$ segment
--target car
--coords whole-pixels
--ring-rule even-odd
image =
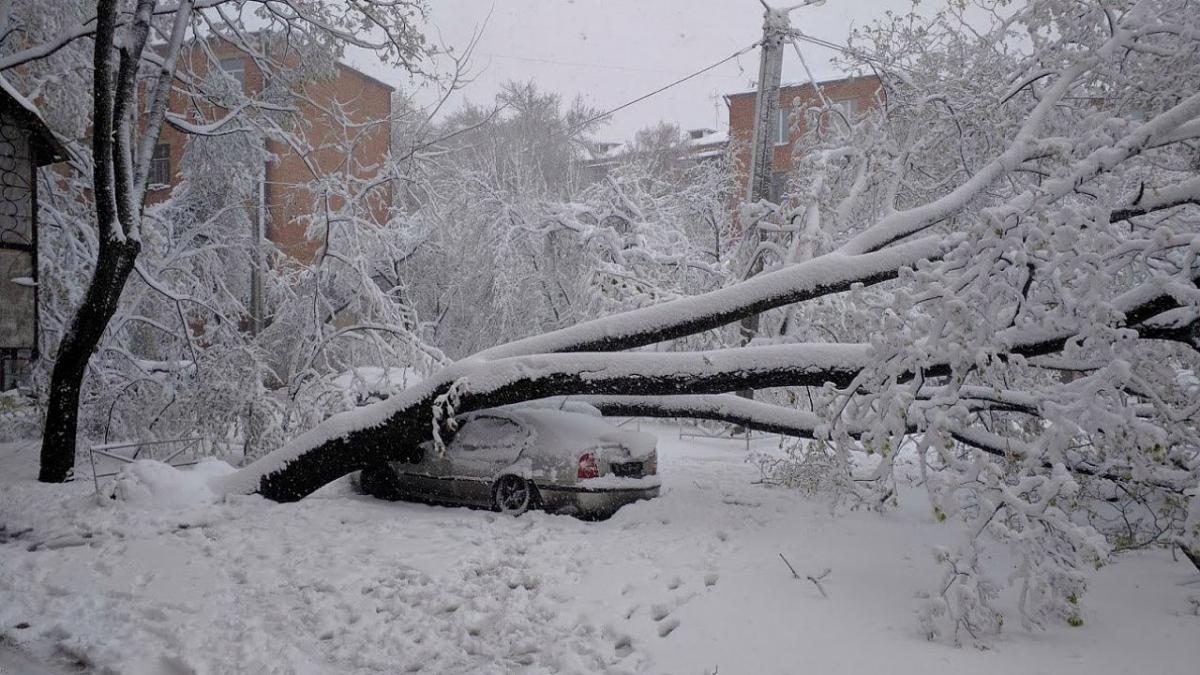
[[[381,498],[480,507],[515,515],[534,509],[589,518],[606,518],[627,503],[659,496],[660,483],[657,471],[656,438],[650,434],[617,428],[587,406],[561,407],[523,405],[489,409],[459,417],[459,427],[441,455],[430,441],[422,444],[413,461],[380,463],[362,470],[359,481],[364,492]]]

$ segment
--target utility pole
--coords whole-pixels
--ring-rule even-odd
[[[773,163],[779,111],[779,92],[781,84],[784,42],[790,38],[791,31],[788,8],[773,9],[764,2],[765,11],[756,104],[747,199],[752,204],[770,198],[774,170]],[[750,223],[743,223],[743,242],[752,256],[745,278],[753,277],[762,271],[762,262],[757,253],[761,236],[757,227]],[[741,320],[740,329],[744,344],[750,342],[758,333],[760,321],[756,314]],[[737,394],[743,398],[754,399],[754,390],[740,390]]]
[[[250,283],[250,334],[255,337],[263,330],[265,313],[264,300],[264,275],[266,264],[263,248],[263,243],[266,238],[266,195],[267,165],[264,159],[260,171],[251,217],[253,247]]]
[[[756,103],[756,111],[747,198],[752,203],[769,198],[773,172],[773,159],[777,119],[779,108],[779,92],[782,74],[783,47],[791,32],[788,9],[767,8],[765,12]]]

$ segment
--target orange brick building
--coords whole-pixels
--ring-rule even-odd
[[[785,184],[787,174],[792,169],[794,144],[807,131],[805,119],[792,119],[793,126],[789,124],[789,115],[793,110],[821,106],[821,101],[812,85],[806,83],[797,85],[783,85],[780,90],[780,111],[775,120],[772,136],[775,145],[773,155],[771,201],[777,201]],[[743,173],[739,184],[745,184],[750,168],[755,116],[756,92],[752,90],[726,96],[729,118],[730,139],[738,153],[738,165]],[[877,105],[877,96],[881,84],[875,75],[837,79],[818,83],[827,98],[849,118]]]
[[[313,213],[318,196],[310,190],[313,181],[341,172],[366,181],[372,178],[387,158],[391,144],[391,110],[394,88],[345,64],[336,63],[334,76],[307,80],[291,89],[296,96],[288,103],[299,110],[289,123],[302,143],[299,147],[273,138],[266,141],[266,151],[274,157],[264,165],[257,205],[248,205],[263,236],[291,258],[305,264],[312,261],[321,244],[306,237],[307,217]],[[249,55],[223,44],[185,46],[179,58],[180,69],[193,77],[206,77],[217,64],[227,78],[226,83],[251,97],[264,89],[264,75]],[[147,204],[164,201],[180,180],[179,169],[190,135],[165,122],[152,158]],[[229,114],[219,103],[198,104],[178,90],[172,94],[169,111],[196,127],[210,124]],[[372,221],[384,223],[392,204],[392,185],[385,180],[366,196]]]

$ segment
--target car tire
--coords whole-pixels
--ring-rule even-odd
[[[492,488],[492,501],[494,510],[514,516],[518,516],[538,506],[538,496],[536,488],[531,481],[513,474],[505,474],[496,480]]]
[[[381,499],[392,501],[398,500],[400,492],[399,487],[399,477],[394,470],[386,461],[369,465],[360,471],[359,485],[363,493]]]

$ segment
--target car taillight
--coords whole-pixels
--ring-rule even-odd
[[[577,479],[583,479],[598,478],[600,474],[599,466],[596,457],[591,452],[580,455],[578,462]]]

